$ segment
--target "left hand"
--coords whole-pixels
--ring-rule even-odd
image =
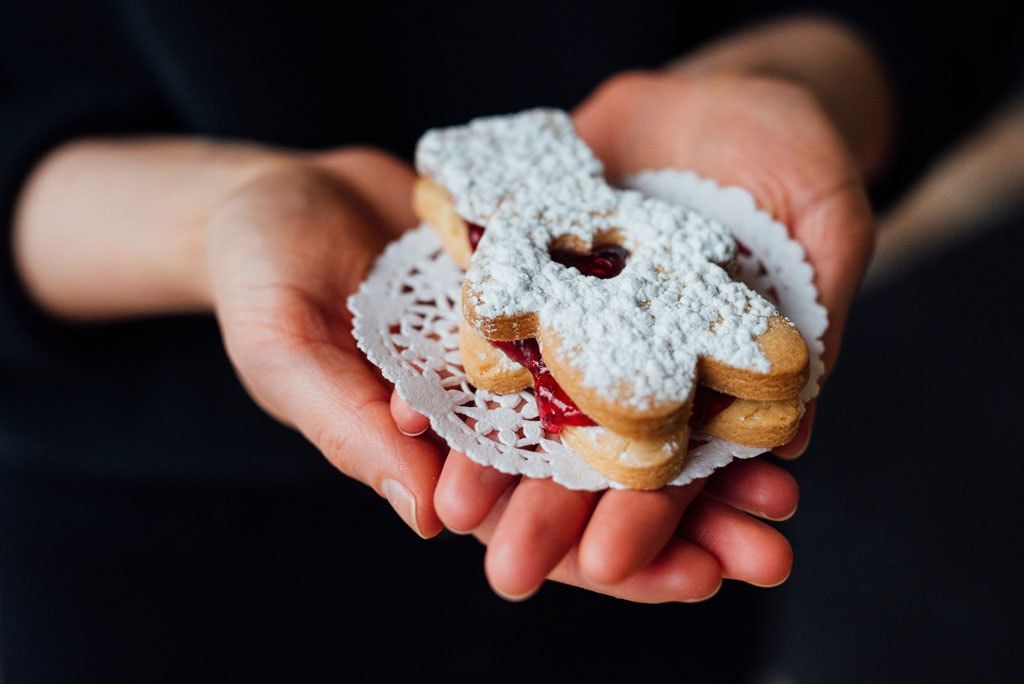
[[[491,585],[503,596],[521,599],[535,591],[546,577],[630,600],[647,602],[699,600],[714,595],[724,577],[766,587],[782,583],[790,574],[793,552],[784,536],[757,518],[781,520],[794,514],[798,497],[797,483],[785,470],[763,459],[736,462],[703,482],[651,492],[609,490],[603,493],[572,492],[548,480],[519,479],[476,464],[454,451],[448,457],[435,496],[435,509],[452,530],[471,531],[488,546],[485,565]],[[685,75],[667,72],[654,74],[636,73],[615,77],[597,90],[574,114],[579,133],[604,162],[610,179],[643,169],[670,167],[692,169],[723,184],[749,188],[762,208],[793,230],[815,268],[821,301],[830,311],[831,325],[825,337],[827,369],[834,365],[847,311],[870,254],[873,234],[871,213],[858,175],[834,125],[809,91],[785,81],[743,75]],[[427,421],[393,395],[391,412],[402,431],[415,434],[426,430]],[[794,441],[775,452],[782,457],[797,457],[807,445],[813,413],[812,405]]]

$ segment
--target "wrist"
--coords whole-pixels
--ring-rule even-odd
[[[294,166],[297,156],[289,152],[246,143],[233,143],[196,141],[189,164],[194,170],[194,177],[177,198],[178,210],[173,212],[180,225],[180,242],[174,225],[165,224],[162,228],[178,249],[177,258],[172,261],[178,271],[167,280],[177,289],[180,302],[191,310],[212,311],[214,307],[213,294],[210,284],[208,261],[210,228],[224,208],[239,191],[260,178],[284,166]],[[184,207],[185,202],[193,205],[190,209]]]
[[[204,257],[204,229],[206,218],[222,197],[259,170],[275,154],[254,146],[215,143],[192,139],[155,139],[147,140],[89,140],[72,142],[51,152],[34,169],[22,189],[15,212],[13,237],[16,265],[27,292],[44,310],[61,317],[83,319],[209,310],[210,305]]]

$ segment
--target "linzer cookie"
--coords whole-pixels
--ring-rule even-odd
[[[737,252],[734,241],[722,226],[674,204],[611,187],[602,176],[602,165],[575,133],[566,113],[553,110],[532,110],[515,115],[478,119],[465,126],[429,131],[417,148],[418,181],[413,202],[418,215],[435,229],[450,256],[467,269],[463,286],[460,349],[468,377],[477,387],[497,393],[515,392],[533,384],[542,424],[603,475],[632,488],[656,488],[672,480],[682,469],[692,430],[751,446],[772,447],[793,437],[802,411],[798,397],[808,377],[808,348],[798,331],[770,302],[728,274]]]

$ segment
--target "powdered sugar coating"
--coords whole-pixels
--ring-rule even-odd
[[[603,180],[600,163],[576,135],[566,113],[553,110],[531,110],[520,114],[475,120],[466,126],[427,133],[418,148],[417,167],[453,195],[456,211],[467,220],[487,226],[466,275],[470,300],[478,318],[490,319],[532,312],[558,337],[564,358],[581,372],[581,384],[644,411],[655,403],[684,401],[695,384],[697,358],[706,355],[735,367],[764,372],[771,368],[756,338],[765,332],[775,307],[743,284],[732,280],[720,265],[733,259],[736,245],[723,227],[684,208],[634,192],[614,189]],[[587,247],[612,235],[632,253],[620,275],[602,281],[551,260],[548,247],[557,239],[570,235]]]
[[[416,150],[416,164],[418,172],[431,178],[452,195],[456,212],[469,222],[484,225],[510,191],[519,188],[521,196],[544,191],[547,181],[573,176],[600,178],[603,172],[602,164],[575,134],[569,117],[560,110],[534,109],[516,115],[478,118],[463,126],[430,130],[421,137]]]

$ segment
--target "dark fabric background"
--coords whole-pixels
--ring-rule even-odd
[[[1014,260],[1024,252],[1024,211],[975,227],[976,235],[862,297],[851,319],[842,361],[822,398],[812,449],[791,469],[801,484],[800,511],[784,528],[793,541],[796,561],[790,582],[766,596],[765,650],[770,661],[795,682],[1008,682],[1020,679],[1019,645],[1024,642],[1024,592],[1017,557],[1024,516],[1019,499],[1024,470],[1019,454],[1020,387],[1024,386],[1024,367],[1014,361],[1020,350],[1019,327],[1009,322],[1018,313],[1024,275]]]

